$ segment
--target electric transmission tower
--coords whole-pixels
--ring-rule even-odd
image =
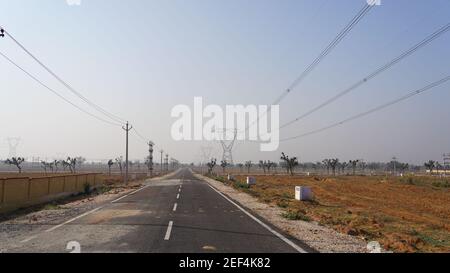
[[[17,155],[17,148],[19,145],[21,141],[21,138],[15,137],[9,137],[7,139],[9,146],[9,156],[10,158],[18,156]]]
[[[446,177],[447,173],[447,172],[450,168],[450,153],[446,153],[448,154],[443,154],[443,162],[444,174]]]
[[[218,138],[222,147],[223,151],[223,153],[222,160],[232,165],[234,164],[233,158],[233,154],[232,154],[235,143],[237,139],[237,129],[229,130],[223,129],[225,130],[220,130],[220,132],[218,132],[222,134],[222,137]],[[232,137],[228,139],[228,135],[232,132]]]

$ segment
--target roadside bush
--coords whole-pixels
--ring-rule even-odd
[[[238,189],[248,189],[251,187],[247,184],[239,181],[235,181],[234,183],[233,181],[233,186]]]
[[[278,200],[280,201],[276,201],[278,202],[276,203],[278,207],[283,208],[288,208],[289,204],[286,200]]]
[[[84,190],[84,194],[86,195],[90,194],[92,189],[91,190],[91,185],[89,183],[85,183],[83,186]]]
[[[448,180],[444,180],[446,181],[441,181],[432,183],[432,184],[434,187],[443,188],[450,188],[450,184]]]
[[[307,222],[311,222],[312,220],[311,218],[306,215],[301,211],[297,210],[297,211],[290,210],[282,214],[282,218],[283,217],[289,220],[299,220]]]

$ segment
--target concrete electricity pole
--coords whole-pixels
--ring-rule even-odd
[[[163,156],[164,150],[160,150],[161,156],[161,164],[160,169],[161,167],[161,173],[163,173]]]
[[[149,163],[150,178],[153,174],[153,151],[154,151],[153,149],[154,143],[151,141],[148,142],[149,148],[149,157],[148,161],[149,159],[148,165]]]
[[[397,159],[398,158],[394,157],[392,158],[393,162],[394,176],[396,176],[396,165]]]
[[[124,181],[125,185],[128,185],[128,149],[129,145],[128,144],[129,132],[133,127],[128,124],[130,123],[127,122],[125,127],[121,127],[126,131],[126,151],[125,168],[125,174]]]
[[[166,154],[165,159],[165,166],[167,173],[169,170],[169,156],[170,155]]]

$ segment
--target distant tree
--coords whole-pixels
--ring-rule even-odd
[[[361,159],[360,165],[359,163],[362,173],[365,173],[365,170],[367,166],[367,163],[362,160]]]
[[[54,160],[53,162],[54,172],[57,173],[58,171],[58,167],[61,163],[62,162],[58,160]]]
[[[236,165],[238,166],[237,167],[240,169],[240,173],[243,173],[244,165],[245,164],[240,163]]]
[[[438,162],[435,163],[435,167],[436,169],[438,174],[440,173],[438,172],[442,169],[443,169],[441,164]]]
[[[291,175],[294,175],[294,168],[299,165],[297,157],[289,158],[283,151],[281,158],[286,164],[286,168],[287,172]]]
[[[349,163],[350,164],[352,168],[353,174],[354,175],[356,174],[356,170],[357,166],[360,161],[358,160],[350,160]]]
[[[345,170],[348,166],[349,164],[345,162],[343,162],[339,164],[340,167],[342,171],[342,174],[345,174]]]
[[[324,159],[322,162],[325,167],[326,165],[327,175],[331,174],[330,173],[330,166],[331,168],[330,162],[331,164],[330,159]]]
[[[253,165],[252,161],[246,161],[245,164],[246,169],[247,167],[247,172],[250,173],[250,171]]]
[[[230,165],[229,164],[226,160],[222,160],[221,162],[221,166],[224,174],[226,172],[226,168]]]
[[[107,164],[108,165],[109,173],[108,171],[109,175],[110,177],[111,175],[111,169],[114,164],[114,161],[111,159],[110,159]]]
[[[121,157],[123,156],[119,157],[115,159],[116,163],[118,166],[120,170],[121,175],[123,175],[123,157]]]
[[[260,169],[263,169],[265,175],[266,171],[266,164],[262,159],[261,161],[260,159],[259,164]]]
[[[74,161],[72,161],[72,162],[74,173],[76,172],[76,167],[81,168],[81,167],[86,161],[87,160],[83,157],[76,157]]]
[[[21,172],[22,174],[22,169],[21,165],[25,162],[25,159],[21,157],[13,157],[10,159],[6,159],[3,164],[12,165],[16,166],[20,174]]]
[[[424,163],[424,166],[430,171],[430,175],[432,175],[436,164],[436,161],[430,160],[428,162]]]
[[[45,175],[47,175],[47,170],[49,167],[49,163],[45,162],[46,161],[41,161],[41,168],[45,170],[44,171]]]
[[[71,172],[72,172],[71,168],[71,164],[69,160],[70,158],[67,160],[62,160],[61,163],[63,167],[63,170],[66,171],[67,169],[68,167]]]
[[[212,174],[215,166],[217,165],[217,159],[211,159],[211,161],[207,163],[208,170],[208,174]]]
[[[267,168],[269,174],[270,174],[270,170],[275,166],[275,163],[270,161],[270,160],[265,163],[266,164],[266,168]]]
[[[333,173],[333,176],[336,176],[336,169],[339,163],[339,159],[335,158],[337,159],[329,159],[329,164],[331,169]]]
[[[398,163],[398,168],[402,173],[409,169],[409,164],[407,163]]]

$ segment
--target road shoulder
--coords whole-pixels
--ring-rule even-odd
[[[193,173],[197,178],[204,181],[223,194],[279,229],[316,250],[323,253],[363,253],[367,252],[367,243],[361,239],[347,235],[339,233],[329,228],[321,226],[316,223],[301,221],[294,221],[288,220],[282,217],[283,210],[277,207],[262,203],[255,198],[245,193],[239,191],[220,182],[196,173]]]

